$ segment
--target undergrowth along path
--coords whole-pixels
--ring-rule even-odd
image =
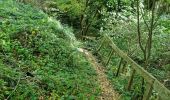
[[[99,98],[101,99],[99,100],[119,100],[119,97],[118,92],[117,94],[115,90],[113,90],[113,88],[109,80],[108,80],[102,65],[98,63],[94,56],[93,57],[92,53],[84,49],[80,48],[78,48],[79,51],[85,54],[86,57],[92,65],[96,71],[99,83],[102,93]]]

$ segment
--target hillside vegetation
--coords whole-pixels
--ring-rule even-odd
[[[50,99],[52,100],[57,99],[74,99],[93,98],[97,98],[100,90],[97,83],[95,71],[82,55],[77,50],[79,44],[72,33],[71,29],[67,27],[63,27],[60,22],[51,18],[46,14],[30,5],[26,5],[22,3],[15,2],[12,0],[1,0],[0,3],[0,99],[21,100],[34,100],[41,99],[39,100]]]
[[[169,100],[170,96],[170,0],[0,0],[0,99],[15,100],[120,100]]]

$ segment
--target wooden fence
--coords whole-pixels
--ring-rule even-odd
[[[107,61],[105,61],[105,65],[107,65],[110,61],[110,60],[114,53],[118,55],[120,58],[121,56],[121,60],[119,66],[119,67],[116,74],[118,75],[120,71],[121,63],[122,61],[126,61],[127,64],[131,65],[131,69],[132,69],[131,75],[129,81],[128,80],[127,90],[130,90],[133,83],[133,80],[134,76],[138,74],[139,75],[145,80],[146,84],[145,91],[143,96],[143,100],[149,100],[149,99],[151,95],[153,90],[158,93],[159,99],[162,100],[170,100],[170,90],[169,90],[162,84],[153,76],[144,69],[129,57],[128,55],[118,48],[110,38],[108,35],[104,35],[102,38],[102,42],[101,42],[99,47],[97,48],[97,52],[99,52],[104,45],[108,45],[112,49],[109,54]]]

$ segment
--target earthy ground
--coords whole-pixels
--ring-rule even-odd
[[[99,81],[102,92],[102,93],[99,98],[101,99],[99,100],[119,100],[119,96],[117,92],[116,94],[116,91],[114,91],[112,86],[108,79],[107,78],[106,73],[105,75],[105,70],[103,68],[101,64],[99,64],[95,58],[91,53],[84,49],[80,48],[78,50],[83,53],[84,53],[86,57],[93,66],[96,71],[98,77],[98,81]]]

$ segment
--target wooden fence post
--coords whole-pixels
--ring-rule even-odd
[[[109,57],[106,62],[105,65],[106,67],[108,65],[110,60],[111,60],[112,55],[114,51],[115,50],[111,50],[110,54],[109,52]]]
[[[117,73],[116,74],[116,78],[118,76],[120,71],[123,60],[123,58],[121,58],[119,63]]]
[[[104,45],[105,39],[106,38],[102,37],[102,41],[101,44],[96,51],[97,52],[99,52],[103,45]]]
[[[141,100],[149,100],[150,97],[152,92],[154,81],[153,79],[152,83],[147,83],[145,88],[145,92],[143,96],[143,99]]]
[[[127,89],[129,92],[131,90],[132,82],[133,84],[133,79],[135,75],[135,71],[136,72],[134,68],[131,74],[130,78],[128,82]]]
[[[128,65],[128,63],[124,61],[122,67],[121,72],[124,73],[125,67],[129,66]]]

